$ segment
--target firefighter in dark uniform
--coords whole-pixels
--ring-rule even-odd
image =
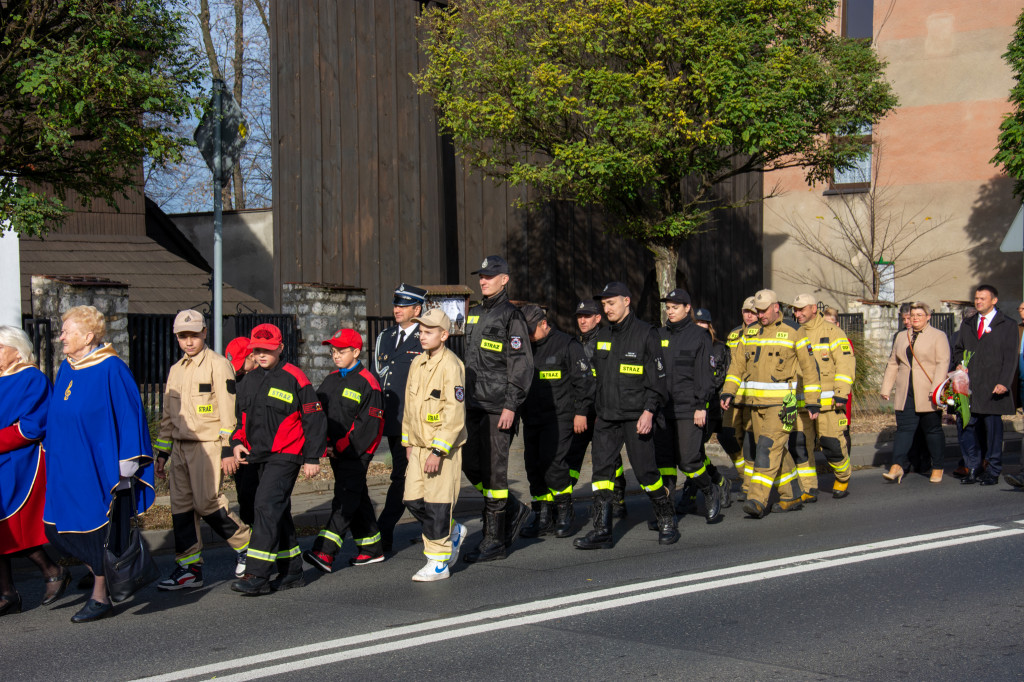
[[[672,503],[657,466],[653,438],[654,419],[667,399],[665,371],[658,332],[630,312],[631,295],[627,285],[611,281],[594,298],[601,301],[608,324],[598,332],[593,360],[597,381],[596,406],[597,414],[592,451],[594,503],[592,509],[594,527],[585,537],[576,539],[573,544],[579,549],[609,549],[613,546],[612,525],[613,488],[619,454],[624,444],[634,473],[653,504],[659,527],[659,544],[671,544],[679,539]]]
[[[291,493],[300,469],[307,478],[319,474],[319,460],[326,450],[327,421],[314,388],[300,369],[280,359],[284,348],[280,330],[273,324],[260,324],[251,332],[250,347],[257,366],[237,384],[236,413],[237,428],[231,439],[235,459],[239,465],[259,467],[259,481],[254,500],[254,524],[249,548],[245,575],[232,583],[231,590],[254,596],[303,585],[303,564],[291,510]],[[272,582],[268,579],[275,569],[279,576]]]
[[[711,364],[711,338],[708,332],[695,324],[691,315],[691,298],[686,290],[676,289],[660,300],[666,304],[668,322],[659,330],[661,351],[665,363],[668,392],[668,400],[656,430],[655,442],[659,471],[671,494],[675,484],[677,467],[691,483],[690,489],[702,491],[705,499],[705,516],[710,523],[719,517],[724,497],[723,490],[711,476],[700,452],[707,424],[708,404],[713,396],[714,388]]]
[[[577,329],[575,337],[583,346],[588,362],[592,359],[596,344],[596,336],[602,322],[600,307],[595,300],[584,299],[577,304],[575,312]],[[581,468],[586,452],[592,441],[596,412],[593,406],[587,416],[587,429],[580,433],[574,433],[567,458],[574,487],[578,483]],[[613,518],[626,518],[627,511],[624,500],[626,485],[620,454],[613,492]]]
[[[382,331],[377,337],[374,347],[375,353],[373,369],[377,376],[384,395],[384,435],[387,439],[392,461],[390,484],[383,507],[377,520],[384,553],[392,550],[394,530],[405,510],[403,500],[407,462],[405,448],[401,446],[404,399],[409,369],[416,357],[422,353],[419,336],[419,325],[412,320],[421,314],[427,291],[420,288],[403,283],[394,291],[393,313],[396,324]]]
[[[465,346],[466,394],[468,439],[463,449],[462,468],[471,484],[483,494],[485,499],[483,539],[478,547],[464,556],[467,563],[504,559],[530,514],[530,509],[509,492],[507,476],[509,449],[517,425],[517,413],[527,394],[533,377],[533,360],[529,342],[529,333],[524,316],[509,300],[506,289],[509,279],[509,266],[501,256],[487,256],[477,272],[484,301],[470,310],[466,319]]]
[[[564,538],[573,535],[574,512],[571,493],[573,485],[566,457],[574,434],[585,432],[587,428],[587,415],[592,411],[596,382],[582,345],[573,337],[550,326],[543,309],[536,305],[526,305],[522,309],[528,325],[536,372],[526,400],[521,409],[524,431],[525,462],[535,516],[521,532],[522,537],[533,538],[553,532],[556,537]]]

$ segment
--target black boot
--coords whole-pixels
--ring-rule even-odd
[[[713,483],[709,477],[705,476],[701,483],[703,483],[702,492],[703,492],[705,508],[705,517],[708,523],[713,522],[720,517],[722,507],[723,495],[721,487]]]
[[[973,484],[978,483],[980,479],[976,469],[968,469],[967,475],[960,480],[960,484]]]
[[[722,494],[722,501],[721,506],[723,509],[731,507],[732,502],[732,485],[731,481],[719,472],[719,479],[717,485],[721,488]]]
[[[569,537],[574,534],[573,526],[575,519],[574,508],[571,496],[570,494],[561,495],[556,498],[556,510],[557,518],[555,522],[554,533],[556,538],[564,538]]]
[[[612,512],[613,518],[622,519],[627,517],[627,511],[625,503],[625,496],[626,484],[624,476],[619,476],[614,480],[613,495],[613,503]]]
[[[587,550],[592,549],[611,549],[613,545],[612,532],[614,502],[611,498],[595,496],[591,511],[594,520],[593,529],[587,533],[585,537],[574,540],[574,544],[576,548]]]
[[[536,538],[541,534],[540,529],[541,528],[540,521],[541,513],[544,503],[539,501],[532,501],[531,507],[534,514],[529,523],[524,526],[520,532],[520,536],[524,538]]]
[[[675,507],[675,511],[680,516],[684,516],[688,514],[696,513],[697,509],[696,498],[696,488],[688,478],[682,488]]]
[[[524,504],[510,494],[505,503],[505,533],[504,537],[506,550],[510,548],[515,541],[520,537],[520,533],[530,516],[530,507]]]
[[[657,520],[659,535],[658,540],[659,544],[666,545],[672,544],[678,541],[680,536],[671,498],[667,496],[660,496],[656,498],[652,498],[652,502]]]
[[[507,555],[505,541],[505,509],[484,509],[484,536],[479,546],[464,556],[465,563],[477,563],[504,559]],[[527,513],[530,511],[522,504]]]
[[[555,506],[554,502],[547,501],[542,503],[538,522],[539,528],[539,536],[542,536],[554,533],[555,529]]]

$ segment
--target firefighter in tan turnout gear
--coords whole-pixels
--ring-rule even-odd
[[[751,436],[752,432],[750,411],[745,402],[746,382],[741,382],[733,397],[732,410],[724,414],[723,420],[730,425],[733,430],[734,440],[739,444],[739,452],[727,453],[733,461],[738,475],[742,482],[742,493],[744,500],[749,491],[749,485],[754,469],[754,447]],[[725,343],[730,352],[730,364],[742,350],[742,340],[747,329],[757,324],[757,312],[754,306],[754,297],[750,296],[744,300],[741,311],[743,324],[733,329],[728,335]]]
[[[805,408],[801,406],[798,421],[798,429],[791,434],[791,450],[797,462],[797,470],[803,491],[802,500],[816,501],[818,483],[813,455],[816,438],[834,474],[833,498],[847,497],[851,471],[851,465],[844,434],[848,426],[846,407],[855,377],[855,357],[850,341],[839,327],[825,320],[817,310],[817,299],[811,294],[799,294],[794,301],[794,314],[808,340],[820,377],[820,413],[817,420],[811,420]]]
[[[721,396],[723,410],[728,409],[742,382],[746,385],[745,401],[751,412],[752,428],[756,442],[754,470],[744,512],[754,518],[763,518],[769,511],[768,502],[772,487],[787,452],[788,436],[795,424],[797,413],[796,390],[800,374],[805,378],[804,390],[806,405],[811,420],[817,419],[819,410],[818,372],[806,335],[794,325],[782,319],[777,297],[774,291],[765,289],[756,293],[754,302],[760,324],[749,327],[744,333],[739,353],[734,353]],[[780,482],[780,501],[773,510],[788,511],[800,508],[802,501],[793,494],[792,480]]]

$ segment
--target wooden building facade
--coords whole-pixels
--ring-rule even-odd
[[[398,282],[477,285],[470,273],[490,254],[504,254],[512,266],[511,296],[548,305],[565,328],[579,299],[591,295],[611,279],[628,282],[645,317],[656,314],[657,299],[651,254],[637,242],[606,233],[597,214],[555,202],[529,214],[512,206],[523,189],[497,185],[465,169],[439,131],[430,98],[418,95],[409,75],[421,69],[425,58],[417,48],[417,17],[426,2],[420,0],[295,0],[273,3],[271,22],[275,290],[284,282],[320,282],[360,286],[367,289],[367,315],[389,315],[391,294]],[[756,206],[722,215],[713,229],[687,242],[680,257],[680,285],[688,286],[697,304],[717,312],[720,328],[737,318],[741,301],[762,285],[761,206]],[[760,197],[760,176],[749,176],[726,190],[737,195]]]

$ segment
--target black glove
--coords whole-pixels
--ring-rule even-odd
[[[837,396],[834,400],[835,410],[836,412],[845,413],[848,400],[847,398],[838,398]]]
[[[820,405],[808,405],[807,408],[808,413],[812,415],[818,415],[820,411]]]

